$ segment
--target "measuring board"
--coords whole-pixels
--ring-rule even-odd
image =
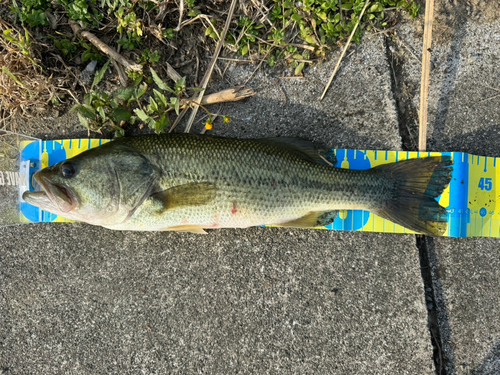
[[[381,151],[345,149],[333,149],[337,159],[335,167],[357,170],[369,169],[379,165],[411,158],[445,155],[450,155],[454,163],[451,181],[449,185],[438,199],[439,203],[447,209],[448,227],[445,237],[500,237],[500,189],[497,189],[497,177],[500,173],[500,164],[497,170],[498,158],[479,156],[458,152],[427,152]],[[54,222],[69,222],[69,220],[32,206],[22,200],[22,193],[27,190],[35,190],[31,184],[31,176],[36,171],[76,155],[90,148],[96,147],[110,141],[105,139],[78,139],[43,141],[9,133],[0,136],[0,191],[5,203],[0,206],[0,225],[19,223]],[[353,231],[397,233],[415,233],[410,230],[363,210],[344,210],[339,212],[333,223],[318,229]],[[14,200],[18,205],[13,205]]]

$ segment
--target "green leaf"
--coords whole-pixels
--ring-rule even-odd
[[[10,71],[6,66],[2,66],[2,72],[4,72],[6,74],[19,85],[24,88],[25,87],[23,83],[11,72]]]
[[[148,87],[146,83],[144,83],[142,84],[136,88],[135,93],[136,98],[138,99],[143,96],[146,92]]]
[[[114,126],[111,130],[115,132],[114,133],[115,138],[119,138],[124,137],[125,133],[124,129],[118,126]]]
[[[246,44],[242,46],[239,50],[240,55],[244,56],[245,55],[248,53],[249,49],[248,45]]]
[[[109,117],[119,124],[123,121],[124,122],[128,122],[130,119],[132,115],[130,112],[122,108],[115,108],[109,115]]]
[[[164,128],[168,125],[169,121],[168,117],[167,117],[164,115],[162,115],[160,119],[157,121],[156,122],[156,127],[155,131],[158,133],[159,133],[163,132]]]
[[[13,43],[17,44],[17,40],[10,36],[13,30],[11,29],[7,29],[3,31],[4,38]]]
[[[166,108],[167,106],[167,100],[165,96],[159,91],[155,89],[153,89],[153,92],[156,99],[163,108]]]
[[[98,71],[95,76],[91,87],[91,91],[96,85],[98,85],[104,76],[105,73],[111,60],[108,60],[101,69],[101,70]]]
[[[148,107],[148,111],[151,112],[157,112],[158,110],[158,105],[155,100],[151,97],[150,98],[150,103]]]
[[[161,79],[157,74],[154,69],[150,68],[151,73],[154,81],[159,88],[163,90],[168,90],[168,87]]]
[[[98,107],[97,110],[98,113],[104,122],[106,119],[106,115],[103,107]]]
[[[91,59],[93,55],[92,51],[90,50],[85,50],[87,51],[83,52],[81,58],[82,62],[85,62]]]
[[[292,20],[298,23],[301,21],[302,21],[302,17],[301,16],[297,14],[293,14],[291,17]]]
[[[179,91],[179,89],[183,89],[185,85],[185,83],[186,77],[182,77],[182,78],[175,82],[175,86],[174,86],[176,91]]]
[[[375,3],[369,8],[368,13],[370,13],[379,12],[383,10],[383,6],[379,3]]]
[[[138,108],[133,111],[137,114],[137,115],[141,121],[148,122],[151,118],[141,109]]]
[[[131,85],[133,87],[137,87],[142,81],[143,77],[143,73],[141,72],[137,72],[137,73],[133,79],[133,81]]]
[[[316,43],[313,37],[311,36],[309,36],[305,38],[305,40],[308,44],[312,45],[316,45]]]
[[[81,114],[79,113],[77,113],[79,120],[82,126],[83,126],[87,129],[89,129],[89,124],[88,119]]]
[[[302,71],[305,66],[305,64],[306,63],[302,62],[295,68],[295,74],[296,76],[301,74]]]
[[[149,128],[150,128],[156,131],[156,121],[154,119],[150,118],[146,121],[148,124]]]
[[[132,97],[134,90],[132,87],[129,87],[125,88],[121,88],[117,90],[113,93],[113,98],[118,100],[127,101]]]
[[[80,114],[91,120],[95,120],[96,119],[96,115],[95,110],[89,105],[85,104],[81,106],[78,108]]]
[[[74,105],[69,111],[69,113],[71,113],[80,108],[81,104],[78,103]]]
[[[179,115],[180,104],[180,100],[176,97],[171,97],[170,100],[171,103],[174,107],[174,109],[177,115]]]

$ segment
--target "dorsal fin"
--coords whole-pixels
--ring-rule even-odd
[[[323,165],[335,165],[336,161],[334,153],[322,147],[319,147],[311,141],[296,137],[274,137],[255,140],[258,142],[269,144],[274,146],[284,148],[301,158],[307,160],[312,163]]]

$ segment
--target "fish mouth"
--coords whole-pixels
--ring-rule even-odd
[[[40,185],[43,191],[33,192],[28,191],[23,194],[23,198],[26,202],[50,211],[51,206],[61,212],[66,213],[74,209],[77,205],[77,201],[73,192],[68,187],[50,182],[48,178],[35,174],[34,179]]]

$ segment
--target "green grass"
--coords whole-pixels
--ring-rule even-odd
[[[84,93],[75,92],[75,96],[83,96],[83,100],[73,108],[77,111],[82,125],[92,131],[113,130],[118,135],[123,134],[123,124],[140,122],[161,133],[170,123],[170,115],[179,112],[180,99],[188,97],[185,86],[186,77],[180,82],[172,82],[171,89],[153,69],[166,59],[167,47],[174,42],[181,43],[184,36],[177,28],[179,13],[175,2],[164,2],[117,0],[13,0],[10,6],[10,21],[17,30],[37,31],[34,35],[48,35],[43,42],[51,48],[50,53],[59,55],[59,60],[81,71],[90,60],[97,60],[101,67],[91,88]],[[328,51],[345,41],[358,21],[360,25],[352,38],[355,43],[360,43],[363,32],[371,30],[382,30],[395,22],[397,12],[403,11],[414,17],[419,13],[419,4],[413,0],[380,0],[371,2],[362,20],[358,18],[365,4],[365,0],[304,0],[297,2],[290,0],[267,0],[258,10],[251,1],[242,3],[242,13],[235,15],[225,41],[228,48],[235,54],[255,62],[264,61],[269,65],[286,64],[296,76],[302,74],[306,67],[326,57]],[[74,36],[66,23],[61,22],[60,15],[73,20],[140,64],[144,67],[143,72],[129,72],[129,86],[118,90],[106,91],[99,86],[109,65],[108,58],[84,38]],[[198,17],[189,30],[199,34],[192,36],[207,49],[213,50],[223,27],[229,2],[203,2],[195,0],[185,0],[182,21]],[[22,55],[27,51],[20,31],[18,41],[9,41],[12,47],[16,45]],[[54,74],[48,66],[44,68],[44,74]],[[10,39],[10,32],[4,32],[3,38]],[[8,71],[12,76],[18,77],[17,72]],[[193,81],[187,76],[188,83]]]

